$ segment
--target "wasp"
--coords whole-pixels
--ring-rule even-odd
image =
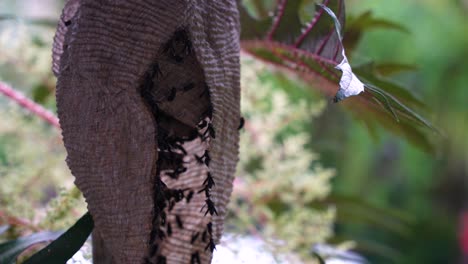
[[[154,243],[156,236],[156,230],[152,229],[154,230],[151,230],[150,235],[150,241],[149,241],[151,244]]]
[[[201,209],[200,211],[204,211],[202,210],[206,207],[207,209],[205,213],[205,217],[209,212],[212,216],[214,214],[218,215],[218,214],[213,202],[210,198],[207,198],[205,201],[206,203]]]
[[[161,240],[165,238],[166,236],[166,235],[163,230],[159,228],[158,231],[158,236]]]
[[[161,223],[163,226],[166,222],[166,213],[163,211],[161,211]],[[157,219],[156,215],[153,220],[154,223]]]
[[[167,225],[167,235],[170,236],[172,235],[172,226],[169,222]]]
[[[196,126],[200,129],[202,129],[206,127],[208,123],[206,120],[204,120],[200,121],[200,123]]]
[[[183,167],[178,167],[172,172],[171,173],[167,173],[167,175],[173,179],[178,179],[178,176],[183,173],[187,171],[187,168],[182,166]]]
[[[212,188],[215,184],[215,183],[212,177],[210,172],[208,172],[207,175],[207,177],[203,183],[203,185],[204,185],[208,188]]]
[[[174,207],[176,203],[175,201],[171,200],[169,203],[169,205],[168,210],[171,211],[172,211],[172,210]]]
[[[199,232],[195,233],[193,236],[192,234],[191,241],[190,243],[193,244],[197,239],[199,235]]]
[[[189,83],[185,85],[184,84],[183,91],[185,92],[193,89],[194,87],[195,89],[195,85],[192,81],[191,83]]]
[[[195,192],[191,190],[186,197],[186,201],[188,204],[193,197],[194,193]]]
[[[212,139],[216,138],[216,134],[214,129],[211,123],[209,123],[207,128],[205,132],[203,134],[203,140],[205,140],[209,137],[214,138]]]
[[[202,97],[206,94],[208,94],[209,97],[209,87],[207,83],[205,82],[203,86],[204,86],[204,88],[202,92],[199,96],[200,99]]]
[[[175,87],[172,87],[170,93],[167,98],[168,101],[173,101],[175,99],[177,90]]]
[[[159,63],[155,62],[150,67],[145,74],[143,82],[140,88],[140,94],[141,96],[144,100],[147,105],[150,109],[152,113],[155,118],[157,117],[159,112],[159,108],[157,107],[157,103],[153,98],[151,92],[154,88],[154,78],[162,74],[158,64]]]
[[[206,246],[205,249],[205,251],[208,249],[212,250],[210,251],[213,252],[215,248],[216,247],[213,239],[211,237],[210,240]]]
[[[183,229],[183,223],[181,217],[179,215],[175,215],[175,219],[178,227],[181,229]]]
[[[204,153],[202,156],[194,155],[196,159],[199,164],[206,164],[204,165],[209,166],[209,164],[211,160],[209,153],[206,149]]]
[[[245,121],[245,120],[242,116],[240,119],[240,123],[238,127],[238,130],[240,130],[244,127]]]
[[[151,244],[150,251],[150,256],[154,256],[156,253],[158,249],[158,245],[157,244],[153,244],[152,246]]]
[[[209,193],[210,189],[206,187],[203,188],[197,192],[200,193],[205,192],[205,195],[208,199],[210,196],[210,194]]]
[[[156,264],[164,264],[168,263],[166,261],[166,257],[165,257],[161,255],[159,255],[156,261]]]
[[[206,242],[207,235],[207,231],[205,230],[202,234],[202,241],[205,242]]]
[[[170,199],[174,198],[175,202],[177,202],[181,201],[184,197],[184,189],[168,189],[165,194],[166,201],[167,200],[171,200],[172,203],[172,200]]]
[[[190,264],[201,264],[201,262],[198,251],[194,253],[191,256]]]
[[[172,146],[174,149],[180,150],[184,155],[187,155],[187,151],[185,149],[180,143],[177,143]]]
[[[183,162],[184,164],[183,157],[184,157],[181,153],[177,153],[169,151],[164,151],[162,150],[158,152],[159,157],[158,162],[159,163],[157,169],[158,167],[159,172],[163,170],[169,170],[174,168],[175,167],[177,168],[182,167]],[[178,169],[181,174],[180,170],[182,169]]]
[[[179,63],[183,62],[186,57],[191,54],[192,50],[192,45],[187,33],[184,29],[180,29],[175,32],[173,36],[166,44],[163,49],[164,53],[168,54],[175,62]]]

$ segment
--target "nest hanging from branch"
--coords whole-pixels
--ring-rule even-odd
[[[53,51],[53,70],[57,77],[57,105],[65,145],[68,154],[67,162],[88,203],[88,207],[94,219],[96,230],[115,263],[209,263],[215,246],[221,236],[238,156],[239,96],[239,20],[235,1],[198,0],[194,1],[143,1],[139,0],[119,1],[70,0],[66,4],[56,33]]]

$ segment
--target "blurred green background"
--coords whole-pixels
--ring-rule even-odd
[[[319,200],[322,205],[336,205],[334,233],[328,240],[331,244],[355,240],[357,251],[363,254],[372,263],[463,263],[459,242],[461,214],[468,209],[468,70],[468,1],[462,0],[443,1],[437,0],[390,1],[378,0],[350,0],[346,2],[348,23],[364,12],[371,11],[373,17],[399,23],[407,32],[378,27],[367,29],[350,57],[352,66],[371,62],[388,63],[403,63],[416,66],[413,70],[392,74],[391,79],[407,87],[426,103],[427,111],[423,114],[440,129],[442,136],[433,133],[434,153],[429,153],[382,129],[371,133],[342,108],[302,89],[298,92],[297,87],[303,87],[295,81],[285,81],[269,68],[259,75],[259,82],[273,87],[271,93],[286,93],[294,103],[298,97],[313,105],[320,105],[320,111],[303,119],[300,131],[307,131],[308,139],[303,153],[315,153],[310,166],[313,172],[319,167],[335,168],[335,175],[331,180],[331,194]],[[37,228],[63,228],[71,223],[63,216],[72,214],[75,219],[84,211],[83,202],[63,199],[79,196],[72,186],[73,179],[63,161],[65,156],[58,131],[29,115],[5,97],[0,96],[0,211],[0,221],[6,214],[30,221]],[[55,26],[63,1],[2,0],[0,4],[0,81],[8,83],[39,103],[53,110],[55,106],[54,92],[55,80],[50,71],[50,49]],[[243,101],[249,108],[242,108],[247,118],[263,108],[249,101]],[[252,163],[245,159],[242,171],[248,173]],[[8,234],[11,238],[23,233],[19,227]],[[302,107],[288,106],[294,114]],[[290,132],[280,131],[278,137]],[[266,98],[276,97],[270,94]],[[252,221],[254,226],[260,223]]]
[[[434,0],[416,1],[395,1],[357,0],[347,2],[348,18],[371,10],[374,17],[381,18],[395,22],[407,28],[409,34],[380,28],[366,32],[352,57],[352,65],[371,61],[413,64],[417,67],[416,71],[395,75],[393,79],[405,85],[426,102],[432,121],[441,129],[444,136],[437,139],[436,154],[427,153],[387,133],[380,133],[378,139],[372,138],[364,127],[343,115],[332,110],[323,115],[313,129],[314,137],[317,141],[312,147],[322,155],[322,162],[337,168],[338,174],[334,179],[334,193],[358,197],[378,207],[398,210],[407,221],[409,229],[400,232],[382,231],[379,225],[366,225],[360,220],[338,225],[337,235],[352,236],[372,258],[377,263],[388,263],[381,255],[388,255],[396,263],[459,263],[459,252],[457,241],[458,220],[461,213],[467,209],[468,201],[468,65],[465,61],[468,51],[468,9],[466,1],[438,1]]]

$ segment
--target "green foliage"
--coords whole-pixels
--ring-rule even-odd
[[[55,89],[55,79],[50,69],[51,65],[51,49],[56,23],[55,18],[47,23],[42,23],[49,18],[34,18],[22,17],[16,14],[23,12],[21,0],[17,1],[6,0],[0,3],[0,80],[8,83],[24,92],[36,101],[44,104],[49,107],[55,107],[54,93]],[[54,12],[53,6],[40,8],[37,12],[40,13]],[[29,7],[29,2],[23,4]]]
[[[16,263],[16,260],[20,254],[30,247],[38,243],[45,242],[52,240],[56,238],[60,235],[60,232],[41,232],[25,237],[23,237],[0,244],[0,263],[7,264],[12,264]]]
[[[72,257],[81,247],[90,235],[92,230],[94,226],[93,220],[89,212],[83,216],[69,229],[63,234],[43,249],[35,254],[30,258],[25,261],[24,264],[39,264],[43,263],[58,264],[64,263]]]
[[[0,155],[0,212],[0,226],[6,226],[6,232],[0,233],[0,240],[12,239],[43,230],[57,230],[67,228],[74,222],[74,218],[84,212],[86,206],[80,193],[74,186],[72,177],[65,163],[65,150],[62,144],[60,133],[57,129],[49,126],[0,95]],[[27,96],[51,108],[55,107],[53,95],[55,86],[50,67],[51,61],[50,52],[55,24],[52,28],[50,23],[37,23],[43,20],[29,20],[4,13],[9,11],[9,4],[1,2],[3,7],[0,16],[0,81],[5,81],[17,88]]]
[[[395,111],[396,105],[389,108],[384,97],[372,107],[365,106],[361,98],[351,98],[342,103],[358,122],[352,122],[336,109],[331,107],[311,125],[312,149],[320,151],[323,164],[336,166],[338,175],[334,181],[334,191],[328,199],[337,205],[337,233],[334,239],[352,239],[358,242],[358,248],[376,263],[455,263],[456,219],[460,209],[466,207],[467,180],[466,160],[468,147],[466,118],[468,111],[466,100],[467,67],[464,61],[467,54],[468,36],[464,27],[467,23],[465,6],[457,2],[425,1],[414,2],[365,0],[347,3],[348,18],[344,35],[344,44],[354,65],[354,72],[366,82],[381,89],[373,97],[379,97],[382,91],[391,95],[416,113],[426,112],[431,109],[430,119],[435,121],[443,137],[426,128],[413,113],[409,115]],[[247,17],[248,27],[242,44],[245,51],[282,69],[295,73],[308,83],[310,88],[319,89],[329,96],[333,96],[333,88],[324,84],[339,80],[333,77],[333,69],[327,69],[327,63],[316,56],[273,41],[266,41],[261,33],[269,31],[268,16],[256,16],[260,22]],[[301,23],[311,22],[317,1],[302,0],[298,13]],[[404,143],[383,131],[390,131],[411,141],[417,148]],[[441,224],[438,228],[419,224],[431,219]],[[422,244],[437,244],[439,248],[429,251]],[[320,72],[321,65],[325,65],[325,71]],[[266,9],[257,6],[253,11]],[[254,13],[248,5],[249,14]],[[394,120],[395,113],[400,121]],[[253,35],[258,37],[247,41]],[[416,254],[403,254],[409,251]],[[439,219],[443,215],[448,219]]]
[[[431,120],[435,120],[446,136],[437,140],[412,114],[400,113],[397,105],[389,108],[384,97],[378,102],[371,98],[352,98],[342,104],[359,122],[351,122],[338,108],[330,106],[322,113],[325,102],[316,100],[313,90],[320,90],[331,97],[337,88],[338,74],[330,61],[277,42],[269,42],[262,39],[271,26],[271,15],[278,1],[268,0],[244,0],[242,39],[243,50],[279,67],[273,69],[258,65],[249,60],[243,61],[243,111],[247,120],[241,143],[241,159],[227,227],[242,232],[265,235],[277,249],[298,251],[307,260],[314,259],[309,251],[311,243],[350,240],[357,241],[357,248],[371,258],[372,263],[456,263],[456,216],[466,203],[462,194],[466,192],[468,135],[466,93],[465,87],[468,80],[466,59],[468,42],[465,26],[468,22],[462,4],[433,0],[416,2],[371,0],[347,1],[348,21],[345,28],[344,43],[356,74],[362,79],[392,96],[418,113],[432,108]],[[11,239],[44,229],[56,229],[71,225],[73,219],[84,212],[84,204],[72,184],[72,178],[63,162],[65,154],[58,132],[46,126],[0,96],[0,240]],[[50,46],[55,25],[38,20],[18,18],[14,16],[0,16],[0,80],[7,81],[37,101],[53,109],[54,80],[50,72]],[[317,0],[296,1],[297,12],[291,12],[298,29],[312,19]],[[422,149],[440,154],[436,158],[390,136],[383,130],[389,130],[410,140]],[[337,168],[336,172],[322,168],[321,163]],[[291,71],[304,82],[291,81]],[[310,147],[321,154],[320,163]],[[285,34],[294,30],[286,26]],[[336,173],[332,188],[330,179]],[[393,111],[401,122],[395,121]]]
[[[407,32],[403,27],[389,21],[373,18],[370,13],[366,13],[354,20],[348,33],[352,39],[347,43],[341,43],[341,39],[338,35],[340,29],[335,34],[333,24],[339,28],[339,24],[344,24],[344,5],[342,0],[327,1],[327,6],[337,15],[323,15],[323,10],[311,11],[316,1],[281,1],[278,5],[278,10],[274,17],[258,21],[249,16],[248,12],[241,7],[241,20],[244,25],[249,25],[241,37],[243,49],[250,54],[283,69],[293,72],[309,84],[311,89],[319,90],[329,97],[335,96],[341,76],[340,72],[334,67],[341,62],[340,56],[343,45],[348,46],[352,49],[360,39],[363,32],[371,28],[390,28]],[[404,137],[428,151],[432,151],[432,143],[429,139],[430,133],[436,130],[434,126],[413,109],[422,104],[407,89],[399,86],[396,92],[393,88],[397,85],[392,85],[378,77],[370,67],[362,67],[358,76],[364,82],[365,91],[356,98],[349,99],[344,105],[352,112],[355,117],[366,123],[368,127],[374,127],[378,124],[399,135]]]
[[[2,210],[11,215],[28,219],[33,220],[37,217],[32,209],[37,207],[46,209],[47,203],[54,194],[58,185],[66,183],[70,188],[72,185],[72,179],[66,166],[64,163],[65,153],[60,141],[59,133],[53,128],[46,127],[40,120],[28,120],[17,106],[11,105],[9,106],[3,105],[0,114],[0,118],[4,121],[0,125],[0,154],[2,165],[0,168],[0,176],[2,183],[0,186],[0,203]],[[67,179],[64,183],[63,179]]]
[[[304,121],[323,112],[324,100],[315,101],[313,105],[304,98],[290,98],[283,88],[304,85],[296,81],[275,78],[275,73],[270,69],[250,59],[244,59],[242,66],[242,111],[246,120],[245,129],[241,133],[240,161],[232,201],[230,208],[233,213],[226,224],[235,224],[237,230],[254,234],[259,232],[281,251],[295,251],[310,261],[313,257],[310,253],[311,245],[318,243],[323,243],[333,235],[332,226],[335,213],[333,206],[310,206],[311,202],[323,200],[330,191],[330,180],[334,173],[332,169],[324,169],[318,162],[318,155],[305,149],[308,137]],[[303,94],[307,95],[308,91],[303,89]]]
[[[73,220],[70,217],[70,212],[77,212],[84,211],[83,204],[83,198],[81,193],[75,185],[69,189],[60,189],[59,194],[50,201],[46,209],[46,216],[38,223],[38,227],[42,229],[63,229],[67,228],[71,225]],[[77,206],[81,210],[76,210]]]
[[[381,29],[394,30],[399,31],[405,33],[410,33],[408,29],[404,26],[399,24],[392,21],[374,17],[371,11],[366,11],[356,17],[349,16],[348,23],[346,29],[346,37],[344,40],[344,45],[347,51],[351,54],[355,49],[362,37],[364,33],[372,29]]]
[[[87,213],[82,217],[68,230],[62,234],[62,232],[53,232],[45,231],[33,234],[29,236],[19,238],[0,244],[0,263],[9,264],[18,263],[18,261],[27,264],[42,263],[59,264],[64,263],[68,260],[78,251],[89,236],[94,226],[93,221],[89,213]],[[20,255],[23,256],[30,248],[42,243],[51,241],[52,239],[54,241],[23,262],[20,260]],[[30,255],[31,250],[29,250]]]
[[[76,190],[70,189],[73,185],[73,180],[64,162],[65,152],[58,131],[45,125],[41,120],[26,118],[17,106],[11,105],[3,105],[0,114],[0,119],[5,120],[0,125],[0,154],[2,165],[0,169],[0,178],[2,183],[0,187],[0,206],[2,212],[9,216],[25,219],[35,227],[43,229],[59,229],[71,224],[69,217],[83,212],[84,206],[82,198]],[[58,186],[67,186],[68,191],[62,190],[59,198],[49,203],[58,191]],[[28,232],[29,227],[23,226],[12,226],[20,231],[25,227]],[[0,225],[5,220],[0,219]]]

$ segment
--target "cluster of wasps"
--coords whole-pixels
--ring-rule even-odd
[[[162,264],[166,263],[166,257],[160,254],[159,243],[167,236],[172,236],[173,228],[167,218],[165,210],[171,211],[177,203],[184,200],[189,203],[195,193],[205,193],[205,204],[200,210],[212,215],[218,214],[210,195],[211,190],[215,184],[214,180],[208,168],[206,178],[199,190],[185,189],[169,189],[160,177],[163,173],[176,181],[187,169],[184,159],[188,154],[183,144],[198,138],[203,142],[216,137],[216,133],[211,123],[213,110],[211,105],[209,87],[204,81],[192,80],[176,87],[168,87],[168,82],[161,81],[165,70],[170,71],[174,68],[189,62],[195,58],[190,39],[185,29],[178,29],[163,47],[158,60],[149,67],[144,76],[140,89],[140,93],[155,120],[158,158],[156,165],[154,188],[154,210],[152,223],[153,227],[150,234],[149,243],[150,247],[148,255],[144,260],[144,264],[155,263]],[[201,91],[198,85],[202,85],[202,92],[193,98],[205,105],[195,125],[178,117],[164,106],[171,103],[176,104],[177,98],[194,90]],[[206,243],[205,250],[215,250],[215,245],[212,233],[212,224],[210,221],[203,232],[198,232],[192,235],[190,242],[192,244],[199,239]],[[202,155],[193,155],[194,160],[201,166],[209,167],[211,159],[209,151],[205,150]],[[191,256],[190,264],[201,264],[200,253],[196,251]],[[180,215],[175,215],[175,223],[178,229],[184,229],[184,222]],[[178,107],[183,108],[184,104]]]

